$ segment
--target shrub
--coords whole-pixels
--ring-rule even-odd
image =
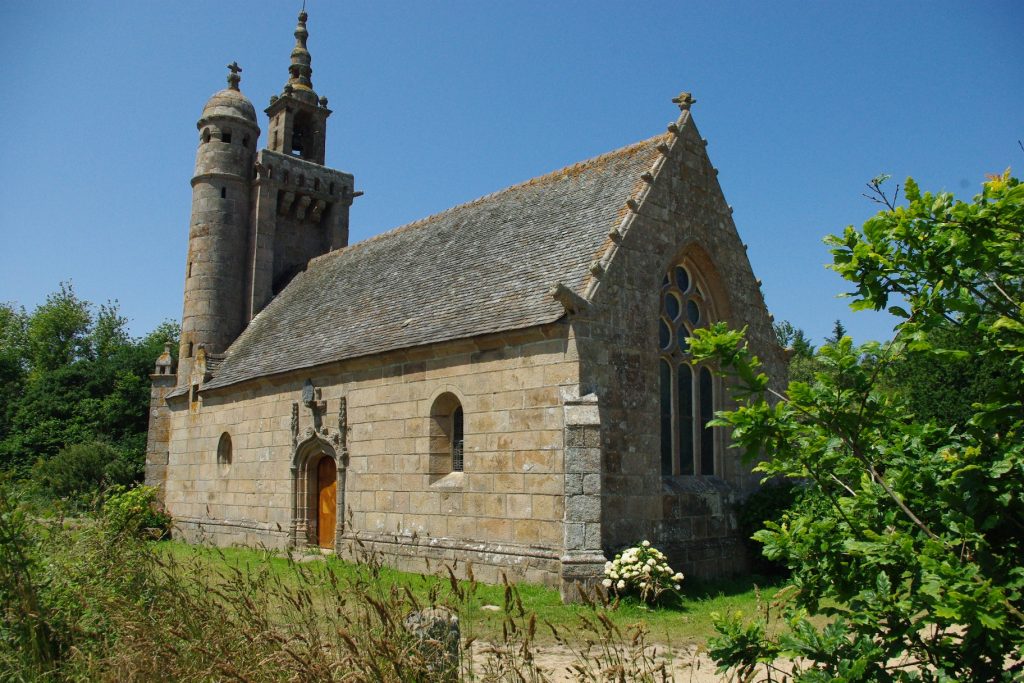
[[[39,559],[40,540],[32,531],[30,520],[20,500],[19,492],[7,481],[0,477],[0,680],[8,680],[5,671],[21,671],[27,679],[50,667],[59,655],[60,641],[50,622],[50,615],[44,600],[45,581],[41,578],[41,563]]]
[[[138,534],[144,529],[158,529],[160,536],[166,535],[172,519],[157,504],[157,487],[140,485],[130,489],[119,486],[112,488],[103,505],[103,516],[110,530],[116,533]]]
[[[648,540],[617,554],[613,560],[606,563],[603,585],[619,595],[636,594],[645,603],[655,603],[665,591],[680,591],[680,583],[684,578],[681,572],[674,573],[662,552],[652,546]]]
[[[42,492],[56,498],[64,498],[79,506],[87,505],[96,500],[111,486],[124,486],[132,484],[138,476],[137,469],[114,448],[104,442],[88,442],[67,447],[51,458],[38,461],[35,467],[36,481]]]

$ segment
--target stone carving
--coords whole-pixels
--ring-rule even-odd
[[[577,313],[588,308],[589,302],[563,283],[558,281],[549,291],[549,294],[563,306],[567,313]]]
[[[338,419],[338,440],[340,448],[340,453],[343,455],[347,453],[347,399],[343,395],[340,400]]]
[[[295,198],[295,193],[290,191],[284,193],[281,200],[278,211],[278,215],[285,215],[288,213]],[[287,182],[287,175],[285,178],[285,182]]]
[[[313,433],[328,434],[328,428],[323,423],[323,416],[326,411],[326,402],[322,400],[321,390],[313,385],[312,381],[307,379],[302,388],[302,402],[310,409],[312,426],[306,428],[307,437]]]
[[[311,202],[311,197],[304,195],[300,197],[296,207],[296,218],[299,222],[305,220],[307,208]]]
[[[294,449],[298,443],[299,425],[299,405],[297,402],[293,402],[291,412],[291,429],[292,445]]]
[[[318,199],[312,209],[310,213],[310,221],[316,223],[320,221],[323,211],[326,206],[326,202],[322,199]]]

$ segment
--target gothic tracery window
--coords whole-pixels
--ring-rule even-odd
[[[713,304],[707,294],[708,290],[691,264],[684,260],[670,268],[662,281],[658,338],[659,360],[661,443],[661,469],[663,475],[715,475],[715,435],[708,423],[713,417],[715,401],[715,381],[709,368],[694,364],[686,340],[697,328],[706,326],[715,316]]]

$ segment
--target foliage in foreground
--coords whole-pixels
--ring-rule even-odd
[[[669,681],[663,654],[649,645],[643,624],[623,629],[608,617],[614,605],[602,594],[581,609],[571,628],[545,623],[525,608],[518,590],[506,584],[498,637],[474,638],[472,616],[477,583],[423,577],[423,591],[385,578],[389,573],[370,555],[357,567],[330,560],[307,562],[250,551],[244,563],[209,562],[207,556],[221,551],[167,552],[161,543],[145,542],[138,533],[139,500],[122,495],[100,520],[79,520],[73,529],[55,519],[42,525],[29,519],[10,488],[4,486],[0,496],[0,680],[7,681],[198,681],[221,680],[272,681],[379,681],[400,682],[462,680],[495,681],[533,681],[564,680],[535,659],[541,630],[569,654],[569,675],[576,681]],[[451,659],[435,641],[418,639],[405,623],[410,614],[435,606],[458,613],[462,622],[462,657]]]
[[[795,681],[1011,680],[1021,676],[1024,639],[1024,361],[1024,186],[1007,174],[991,180],[971,203],[956,201],[951,195],[922,193],[910,179],[906,184],[907,205],[898,207],[879,192],[888,208],[864,224],[863,233],[848,227],[843,235],[830,237],[836,271],[856,285],[854,309],[886,309],[892,296],[906,303],[888,309],[903,319],[891,347],[869,344],[856,349],[847,337],[820,349],[812,382],[791,382],[786,396],[774,396],[741,334],[719,325],[700,331],[691,347],[696,357],[716,360],[722,372],[735,378],[741,407],[718,418],[750,458],[761,452],[770,457],[757,467],[763,473],[807,482],[801,501],[783,520],[756,534],[769,558],[782,560],[791,568],[795,591],[785,610],[789,628],[771,635],[763,622],[723,618],[711,652],[721,666],[751,677],[761,670],[771,679],[776,658],[791,658]],[[940,366],[946,358],[1003,369],[964,422],[943,423],[916,418],[901,393],[884,390],[879,380],[890,358],[908,352],[921,354]],[[934,332],[951,328],[971,343],[953,349],[936,346]],[[828,625],[816,626],[809,615],[826,615]]]

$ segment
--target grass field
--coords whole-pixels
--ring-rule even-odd
[[[172,541],[152,541],[104,519],[34,519],[0,500],[0,536],[10,551],[0,557],[0,668],[0,680],[179,681],[378,681],[382,683],[446,680],[455,674],[468,681],[556,681],[553,672],[573,672],[571,681],[663,681],[666,665],[681,670],[703,663],[702,676],[715,668],[699,651],[713,633],[712,612],[756,615],[761,601],[770,601],[782,587],[773,584],[759,592],[753,579],[711,583],[683,580],[683,592],[650,608],[629,599],[609,601],[598,595],[590,603],[563,605],[556,590],[533,585],[496,586],[452,579],[442,566],[434,576],[405,573],[386,568],[377,557],[365,556],[359,564],[320,554],[287,555],[258,549],[200,547]],[[439,613],[422,611],[434,606],[447,608],[458,616],[460,639],[451,655],[438,654],[437,643],[452,643],[451,638],[414,631],[409,618],[436,619]]]
[[[459,581],[462,597],[454,594],[450,579],[441,567],[436,575],[411,574],[380,566],[374,568],[340,560],[330,555],[289,557],[281,553],[243,548],[212,548],[171,541],[158,544],[160,552],[191,571],[224,578],[262,568],[284,585],[293,587],[309,582],[308,576],[326,578],[329,569],[346,586],[360,585],[384,595],[393,588],[409,592],[425,605],[435,601],[458,610],[464,635],[488,639],[500,635],[505,618],[506,587]],[[758,610],[759,601],[771,601],[781,584],[756,577],[745,577],[726,581],[708,582],[686,579],[680,595],[664,601],[661,605],[648,607],[628,598],[611,604],[601,611],[622,630],[637,624],[645,624],[651,641],[676,646],[704,644],[713,633],[712,613],[741,613],[751,616]],[[515,586],[519,601],[527,614],[534,614],[541,627],[537,629],[537,641],[542,643],[555,639],[548,623],[559,631],[572,632],[580,627],[581,620],[593,616],[594,609],[583,604],[565,605],[556,590],[542,586],[522,584]],[[501,610],[481,609],[485,606],[498,606]]]

